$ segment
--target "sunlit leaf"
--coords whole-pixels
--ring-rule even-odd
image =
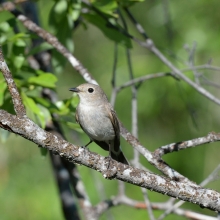
[[[84,15],[83,15],[88,21],[96,26],[102,31],[105,36],[121,45],[128,47],[126,48],[130,48],[132,47],[131,40],[126,36],[121,33],[109,24],[103,19],[101,19],[99,15],[95,14],[86,14]],[[115,27],[120,29],[120,27],[116,25],[117,26]]]
[[[55,88],[55,84],[57,80],[57,77],[55,75],[48,73],[34,77],[30,77],[28,80],[28,82],[33,84],[45,87],[51,88]]]
[[[10,40],[8,41],[15,42],[16,45],[17,43],[17,46],[26,46],[26,44],[24,40],[23,40],[24,38],[27,39],[30,37],[28,34],[24,33],[17,33],[19,34],[15,34],[7,40]]]
[[[61,0],[57,1],[54,7],[54,12],[58,14],[62,14],[62,13],[66,12],[68,5],[67,6],[67,1],[65,0]]]
[[[14,56],[14,57],[13,61],[14,65],[17,69],[20,69],[22,66],[25,60],[25,57],[21,54],[22,55]]]
[[[74,1],[69,4],[68,10],[68,14],[74,22],[75,21],[76,21],[80,15],[81,11],[81,1],[79,0],[75,0],[77,1]]]
[[[0,31],[4,32],[8,32],[11,28],[8,22],[3,22],[1,23],[0,24]]]
[[[61,115],[65,115],[69,113],[70,111],[69,107],[68,109],[68,105],[66,105],[63,101],[59,101],[55,103],[59,110],[57,113]]]
[[[117,14],[115,12],[118,7],[118,5],[116,1],[102,0],[103,1],[96,0],[94,1],[92,1],[92,5],[95,7],[100,11],[108,15],[110,15],[114,17],[117,17]]]

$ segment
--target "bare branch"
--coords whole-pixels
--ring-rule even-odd
[[[220,141],[220,133],[210,132],[207,136],[194,139],[186,141],[184,141],[163,146],[155,150],[153,154],[158,156],[161,157],[165,154],[170,153],[176,151],[182,150],[188,148],[190,148],[204,144],[210,143],[213,142]]]
[[[144,81],[152,79],[157,78],[168,76],[174,76],[170,73],[153,73],[155,74],[150,74],[145,76],[139,77],[131,80],[118,87],[117,88],[117,92],[121,91],[123,88],[131,86],[135,84],[144,82]]]
[[[12,115],[0,109],[0,127],[17,134],[57,154],[58,154],[75,163],[81,164],[102,173],[105,178],[113,178],[146,188],[173,197],[186,201],[191,202],[206,208],[217,211],[220,211],[220,193],[213,190],[203,188],[197,185],[191,186],[191,185],[167,179],[161,176],[126,165],[113,161],[109,164],[109,160],[107,160],[103,157],[84,148],[79,147],[69,143],[66,141],[50,133],[45,131],[26,117],[22,118]]]
[[[205,65],[200,65],[192,67],[196,70],[201,70],[206,69],[216,71],[220,71],[220,67],[209,65],[211,64],[203,64]],[[185,68],[181,70],[182,72],[191,71],[192,71],[192,68],[190,67],[186,68]]]
[[[96,210],[103,210],[98,214],[100,215],[106,210],[112,207],[113,206],[121,205],[122,204],[133,207],[133,208],[142,209],[146,209],[146,203],[139,201],[134,200],[129,198],[124,195],[119,195],[110,200],[104,201],[100,203],[96,206]],[[174,210],[173,209],[173,213],[179,215],[179,216],[183,216],[190,219],[199,220],[217,220],[217,218],[201,214],[188,210],[178,208]],[[172,205],[172,203],[168,202],[164,202],[166,203],[151,203],[151,205],[152,209],[157,210],[165,210],[169,209]]]
[[[14,109],[17,115],[17,116],[22,117],[26,116],[26,111],[24,106],[21,100],[21,98],[18,91],[17,87],[14,81],[11,73],[4,59],[1,47],[0,48],[0,70],[3,74],[6,82],[8,86],[9,91],[12,97],[12,100],[14,105]]]
[[[151,203],[148,196],[147,190],[145,188],[141,188],[143,196],[144,196],[144,199],[147,209],[150,220],[155,220],[155,219],[152,209]]]

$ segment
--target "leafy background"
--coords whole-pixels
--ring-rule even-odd
[[[38,0],[37,4],[40,24],[49,32],[55,34],[62,43],[66,45],[91,73],[110,98],[115,41],[119,43],[118,49],[117,86],[129,80],[128,68],[124,46],[131,47],[132,64],[135,77],[158,72],[169,72],[168,68],[154,55],[147,50],[121,36],[109,33],[99,16],[91,12],[87,15],[83,15],[83,23],[72,32],[74,25],[72,21],[76,20],[80,13],[80,0],[71,5],[69,1],[62,0],[56,1],[48,1]],[[78,100],[67,90],[84,82],[81,76],[55,51],[51,50],[53,57],[53,71],[55,75],[33,70],[27,64],[27,56],[40,50],[52,48],[46,42],[26,53],[26,48],[30,46],[30,38],[37,38],[34,34],[30,33],[8,12],[0,12],[0,41],[2,45],[6,60],[19,88],[29,116],[43,127],[46,121],[50,119],[50,113],[58,113],[68,140],[74,144],[83,145],[89,140],[74,123],[74,109]],[[138,2],[121,1],[125,4],[130,4],[130,10],[137,20],[142,24],[148,35],[154,41],[156,45],[178,68],[185,68],[189,58],[189,54],[185,48],[191,48],[196,42],[195,65],[205,64],[209,62],[218,67],[219,61],[220,34],[219,23],[219,1],[210,2],[196,0],[189,2],[177,1],[148,1]],[[161,146],[174,142],[196,138],[207,134],[212,131],[219,132],[218,106],[200,95],[186,84],[168,77],[148,81],[142,84],[138,92],[138,100],[139,138],[142,144],[152,151]],[[42,156],[38,147],[24,139],[1,130],[0,157],[0,191],[1,219],[63,219],[53,174],[48,156]],[[199,183],[219,164],[219,143],[215,143],[174,153],[164,156],[165,161],[179,172],[195,182]],[[108,198],[117,193],[117,180],[107,181],[98,173],[84,167],[78,166],[93,205],[97,203],[104,198]],[[115,108],[119,117],[127,128],[131,130],[131,88],[125,88],[117,97]],[[114,219],[148,219],[148,215],[145,210],[138,210],[125,206],[117,206],[100,218],[107,219],[106,215],[114,216]],[[0,75],[0,107],[13,113],[11,100],[6,88],[2,75]],[[47,87],[55,90],[58,95],[59,102],[55,105],[39,98],[42,87]],[[112,10],[117,6],[116,1],[93,1],[94,4],[108,16],[115,16]],[[126,184],[126,192],[128,196],[138,200],[143,200],[143,195],[138,187]],[[125,141],[121,139],[123,150],[128,159],[132,159],[133,149]],[[166,201],[168,197],[150,191],[149,197],[152,202]],[[208,79],[219,82],[219,72],[203,70],[204,74]],[[213,215],[214,213],[191,204],[184,204],[183,207]],[[104,155],[107,155],[93,143],[88,149]],[[142,157],[142,164],[154,172],[160,173]],[[210,183],[207,187],[220,191],[219,181]],[[128,20],[127,24],[131,34],[139,36],[132,25]],[[206,85],[205,87],[218,96],[218,90]],[[13,29],[16,24],[20,29],[22,33],[15,33]],[[98,180],[104,185],[101,191],[97,186]],[[171,215],[165,219],[176,219],[176,215]],[[186,72],[187,76],[193,77],[192,72]],[[156,216],[163,212],[155,211]]]

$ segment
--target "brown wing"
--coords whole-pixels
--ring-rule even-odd
[[[116,114],[116,113],[111,107],[111,111],[109,113],[109,117],[113,126],[115,134],[114,144],[114,148],[115,152],[121,151],[120,150],[120,128],[118,120]]]
[[[75,117],[76,122],[80,124],[78,118],[78,112],[76,108]]]

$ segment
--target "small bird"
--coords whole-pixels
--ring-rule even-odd
[[[97,85],[89,83],[85,83],[78,86],[79,87],[69,89],[69,90],[78,94],[80,100],[76,110],[75,119],[76,117],[76,122],[80,125],[83,130],[90,138],[90,142],[84,146],[87,147],[93,141],[103,149],[109,152],[109,156],[115,160],[122,163],[129,165],[127,160],[122,152],[120,148],[120,128],[118,120],[116,114],[111,105],[108,101],[107,97],[101,88]]]

